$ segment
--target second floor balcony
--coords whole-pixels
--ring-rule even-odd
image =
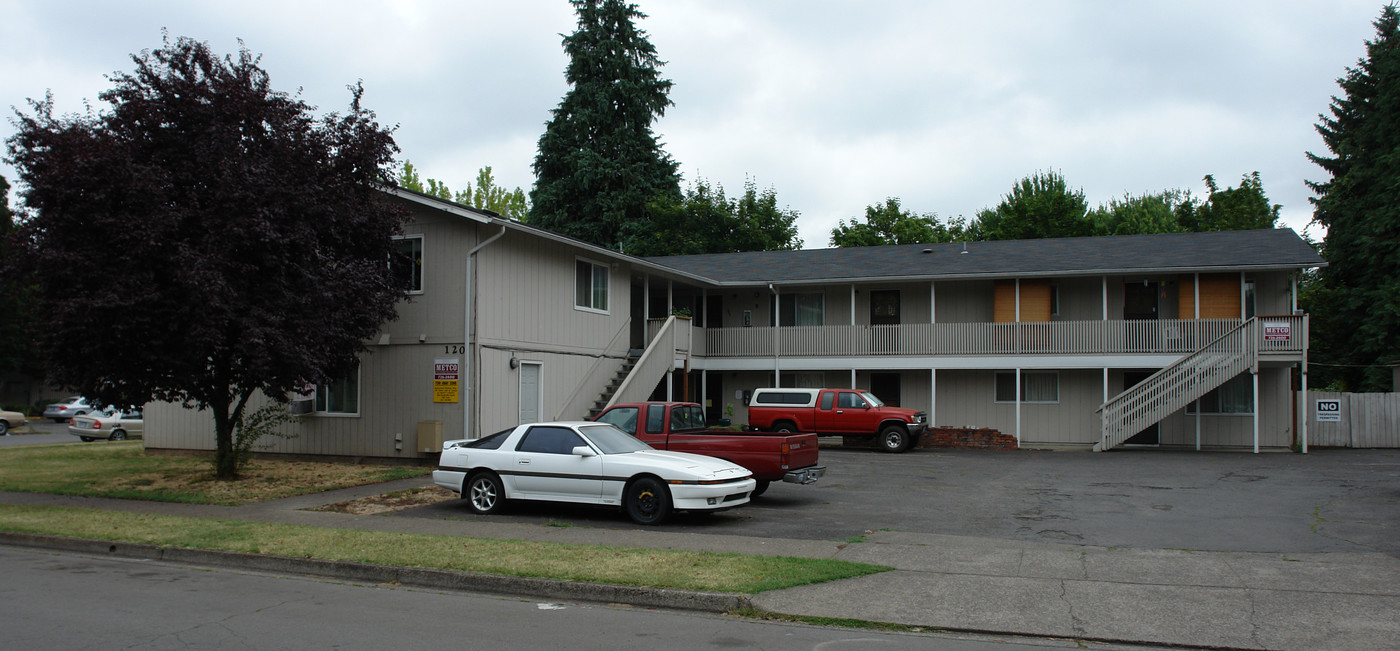
[[[938,323],[879,325],[843,325],[772,327],[694,328],[692,354],[710,358],[797,357],[1087,355],[1189,354],[1243,324],[1241,319],[1203,319],[1199,320],[1105,320],[1005,323]],[[1260,316],[1258,351],[1284,359],[1300,357],[1308,345],[1307,320],[1305,315]]]

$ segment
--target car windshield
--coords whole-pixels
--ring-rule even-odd
[[[654,449],[647,444],[610,424],[594,424],[579,427],[579,431],[583,434],[604,454],[621,454]]]
[[[861,391],[861,395],[869,402],[872,407],[883,407],[884,403],[873,394],[867,391]]]

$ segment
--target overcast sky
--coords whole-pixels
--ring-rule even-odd
[[[1312,216],[1305,181],[1324,177],[1304,152],[1327,153],[1313,126],[1338,90],[1336,80],[1362,56],[1383,3],[1353,0],[968,2],[776,0],[639,1],[643,28],[665,64],[674,104],[654,127],[688,183],[701,177],[739,194],[747,176],[776,191],[779,203],[795,210],[806,248],[824,248],[837,221],[863,214],[865,206],[898,196],[906,208],[949,218],[994,206],[1016,181],[1038,171],[1057,170],[1095,206],[1115,197],[1178,188],[1204,194],[1203,176],[1212,173],[1223,188],[1258,169],[1271,202],[1282,204],[1284,221],[1300,233]],[[364,80],[364,104],[397,129],[395,140],[421,173],[460,190],[482,166],[493,166],[500,185],[530,189],[538,137],[566,89],[561,36],[575,29],[574,10],[565,0],[356,1],[244,0],[239,2],[0,0],[0,104],[8,115],[51,90],[60,112],[76,112],[110,86],[105,74],[133,69],[130,54],[161,46],[161,29],[207,42],[219,53],[236,52],[240,38],[282,91],[296,92],[323,112],[344,110],[350,99],[345,85]],[[15,131],[9,118],[0,125],[4,139]],[[7,163],[0,171],[14,185],[15,172]]]

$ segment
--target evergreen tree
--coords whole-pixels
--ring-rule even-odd
[[[1376,39],[1366,42],[1366,55],[1338,81],[1344,96],[1332,98],[1330,117],[1322,114],[1316,126],[1332,156],[1307,155],[1329,175],[1327,180],[1308,184],[1317,194],[1313,221],[1327,229],[1321,252],[1329,264],[1319,272],[1319,284],[1306,306],[1314,315],[1314,359],[1322,364],[1320,385],[1336,380],[1348,391],[1392,391],[1389,365],[1400,360],[1400,127],[1400,14],[1395,5],[1388,5],[1375,23]]]
[[[663,63],[634,20],[646,17],[633,5],[617,0],[572,0],[578,16],[577,30],[562,41],[570,60],[565,77],[570,86],[541,136],[534,168],[537,179],[532,194],[531,224],[621,251],[632,237],[647,237],[648,204],[659,199],[681,200],[678,167],[662,149],[651,127],[671,103],[667,96],[673,82],[661,78],[659,68]]]

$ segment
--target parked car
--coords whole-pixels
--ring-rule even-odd
[[[658,449],[693,453],[720,458],[742,466],[752,472],[757,484],[753,497],[762,495],[772,481],[805,484],[815,483],[825,472],[825,466],[818,465],[819,452],[817,436],[813,434],[786,434],[714,432],[704,426],[703,406],[697,403],[677,402],[644,402],[614,405],[599,415],[594,421],[612,424]]]
[[[27,418],[23,413],[12,411],[0,410],[0,436],[8,435],[9,431],[14,428],[22,427],[27,424]]]
[[[85,415],[99,408],[96,403],[80,396],[67,397],[62,401],[51,404],[46,407],[43,413],[44,418],[51,419],[58,423],[68,422],[73,416]]]
[[[117,441],[133,438],[142,438],[143,430],[143,415],[140,409],[121,410],[109,407],[107,409],[72,418],[68,430],[86,443],[98,439]]]
[[[748,405],[749,426],[769,431],[782,432],[813,432],[825,435],[836,435],[873,439],[881,449],[890,452],[901,452],[913,446],[928,427],[927,413],[911,409],[888,406],[867,390],[836,389],[760,388],[755,390]]]
[[[508,500],[533,500],[618,506],[635,522],[646,525],[661,523],[672,511],[719,511],[747,504],[757,484],[748,470],[724,460],[695,454],[660,451],[609,424],[584,422],[527,423],[478,439],[445,441],[438,468],[432,475],[436,484],[460,493],[472,511],[481,514],[497,514]]]

